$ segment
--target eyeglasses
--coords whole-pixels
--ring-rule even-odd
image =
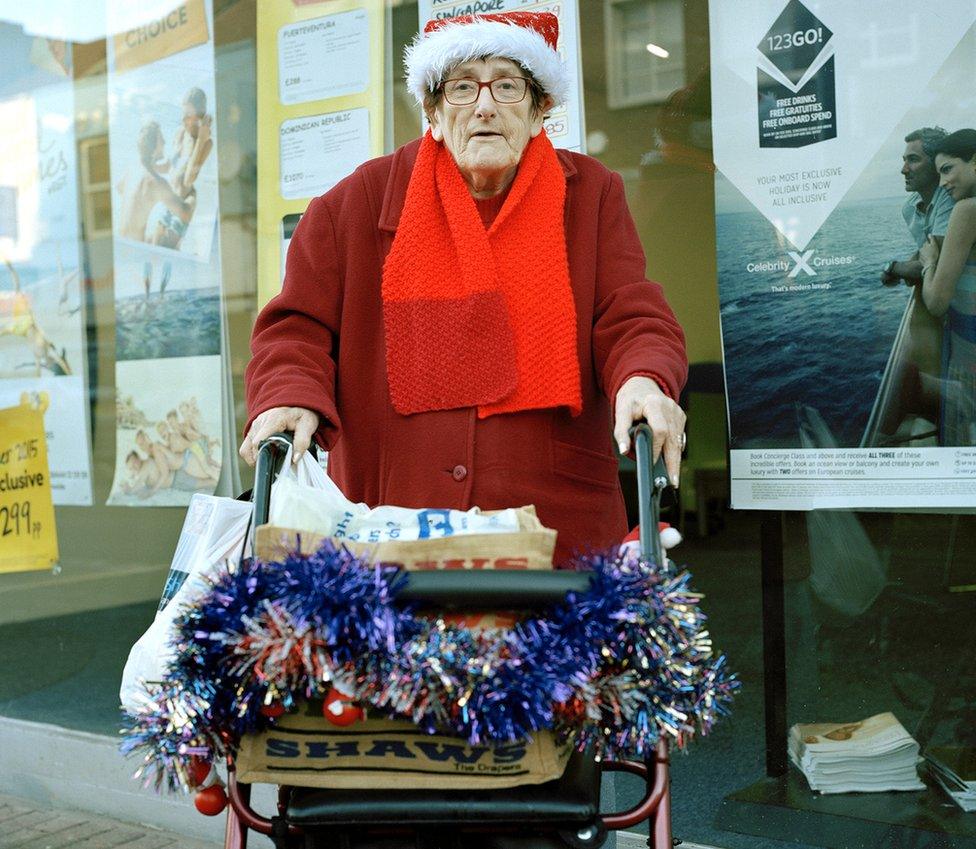
[[[484,83],[471,78],[446,79],[442,84],[442,90],[448,103],[458,106],[470,105],[476,102],[480,96],[482,88],[488,88],[496,103],[510,104],[519,103],[524,99],[528,86],[528,79],[517,77],[502,77]]]

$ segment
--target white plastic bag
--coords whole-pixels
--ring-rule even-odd
[[[465,511],[442,509],[418,509],[393,506],[381,506],[371,509],[366,504],[350,502],[307,452],[296,465],[292,466],[289,452],[283,470],[272,488],[269,521],[273,525],[359,542],[375,543],[393,540],[408,541],[466,534],[501,533],[517,533],[520,528],[516,510],[510,509],[486,515],[476,508]]]
[[[133,710],[146,699],[146,682],[160,681],[173,655],[169,644],[173,623],[181,608],[207,589],[207,578],[227,563],[236,564],[245,552],[251,521],[252,503],[224,497],[195,494],[191,500],[154,621],[132,648],[124,668],[120,690],[122,708]],[[289,448],[278,480],[312,490],[320,488],[342,495],[307,451],[295,466],[291,461],[292,454]]]
[[[250,522],[252,505],[248,502],[197,493],[192,497],[154,621],[132,648],[122,673],[120,701],[123,708],[132,711],[144,702],[146,695],[146,682],[160,681],[172,655],[169,640],[173,623],[180,608],[206,588],[205,577],[227,562],[236,563],[242,555]]]

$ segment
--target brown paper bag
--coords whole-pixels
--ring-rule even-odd
[[[557,531],[543,527],[531,505],[517,509],[520,530],[516,533],[470,534],[411,541],[390,541],[371,543],[335,539],[336,544],[343,544],[352,552],[378,562],[398,564],[408,569],[551,569]],[[256,552],[258,557],[267,560],[279,559],[296,548],[300,540],[302,553],[310,553],[316,550],[323,539],[323,535],[264,524],[256,529]]]
[[[320,699],[303,703],[297,712],[281,717],[274,728],[243,738],[236,760],[238,780],[250,783],[261,782],[334,789],[385,788],[410,789],[494,789],[546,782],[560,777],[573,747],[569,744],[558,746],[550,732],[538,732],[530,742],[494,746],[471,746],[458,738],[442,735],[428,735],[408,721],[369,719],[339,729],[324,718]]]
[[[517,509],[520,531],[515,533],[469,534],[422,540],[367,543],[333,539],[338,544],[345,545],[350,551],[373,561],[399,565],[409,570],[466,569],[551,569],[557,531],[543,527],[531,505]],[[314,552],[324,539],[322,535],[264,524],[256,529],[255,550],[258,557],[264,560],[277,560],[299,548],[305,555]],[[474,628],[511,627],[517,619],[512,612],[495,610],[488,612],[468,611],[462,614],[445,615],[445,621]]]

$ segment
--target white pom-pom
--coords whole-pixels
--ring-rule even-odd
[[[676,546],[682,541],[682,537],[679,531],[675,528],[669,526],[660,531],[661,544],[664,549],[668,550]]]

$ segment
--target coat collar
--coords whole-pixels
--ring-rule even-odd
[[[420,144],[420,139],[407,143],[392,154],[392,164],[383,199],[378,225],[379,229],[389,232],[396,232],[402,210],[408,184],[416,159]],[[570,152],[563,149],[556,149],[556,154],[568,182],[578,173]]]

